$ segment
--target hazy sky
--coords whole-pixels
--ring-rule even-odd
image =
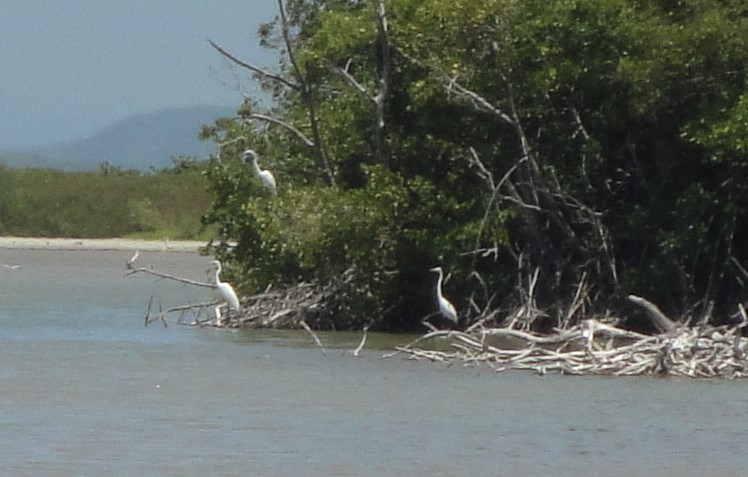
[[[239,74],[246,89],[253,86],[244,71],[230,67],[206,41],[210,38],[241,58],[267,66],[274,66],[273,55],[258,47],[256,33],[259,24],[271,20],[276,12],[276,0],[0,0],[0,150],[32,144],[44,144],[72,140],[88,136],[117,120],[136,113],[199,104],[237,106],[243,97],[236,89]]]

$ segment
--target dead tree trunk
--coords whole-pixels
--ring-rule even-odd
[[[392,68],[391,59],[391,49],[387,11],[383,0],[371,0],[373,6],[377,28],[377,55],[378,61],[377,68],[379,77],[377,87],[373,92],[356,80],[353,75],[349,73],[350,62],[343,68],[334,68],[335,72],[341,76],[356,90],[373,103],[375,110],[375,138],[376,156],[379,163],[389,167],[389,156],[387,149],[385,130],[386,122],[386,108],[390,93]]]

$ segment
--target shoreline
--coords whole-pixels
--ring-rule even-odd
[[[54,250],[69,251],[73,250],[88,251],[134,251],[167,252],[197,253],[200,247],[206,246],[206,242],[202,241],[178,240],[147,240],[116,238],[95,239],[85,238],[57,238],[0,236],[0,248],[13,249],[42,250]]]

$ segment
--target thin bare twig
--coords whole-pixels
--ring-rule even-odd
[[[351,75],[349,71],[351,60],[349,59],[344,68],[337,67],[332,70],[338,74],[357,91],[373,103],[375,108],[375,137],[377,160],[382,164],[388,164],[389,160],[387,152],[384,129],[386,124],[386,106],[389,95],[391,79],[391,50],[388,18],[385,3],[381,0],[371,0],[377,28],[377,45],[378,51],[376,56],[378,60],[378,86],[375,92],[371,92]]]
[[[458,82],[456,77],[449,78],[445,74],[443,78],[449,80],[445,82],[447,91],[456,93],[459,96],[470,101],[472,103],[479,109],[494,114],[508,124],[516,127],[517,125],[514,119],[509,115],[494,105],[487,99],[475,92],[463,86]]]
[[[267,115],[255,115],[255,119],[265,120],[281,126],[292,132],[308,146],[313,150],[314,154],[328,184],[335,186],[335,178],[327,157],[320,133],[316,109],[312,89],[307,77],[298,62],[292,43],[284,7],[283,0],[278,0],[278,7],[282,38],[292,67],[292,73],[296,80],[295,82],[238,58],[227,51],[212,40],[208,40],[212,47],[230,61],[254,73],[263,79],[279,83],[299,93],[307,108],[310,124],[312,139],[308,138],[296,128],[287,123]]]
[[[283,127],[294,135],[305,144],[308,148],[314,148],[316,144],[298,129],[289,123],[278,118],[269,115],[256,113],[252,113],[249,117],[251,119],[255,119],[267,122]]]
[[[216,288],[213,284],[201,282],[156,271],[150,268],[142,267],[138,268],[132,268],[124,275],[129,276],[138,273],[143,273],[158,277],[160,278],[167,279],[187,284],[197,286],[208,288]]]
[[[281,76],[247,62],[241,60],[233,55],[213,41],[208,39],[209,44],[221,54],[232,62],[264,78],[281,83],[290,88],[298,91],[302,88],[298,85],[289,81]]]
[[[307,77],[298,63],[292,43],[284,7],[283,0],[277,0],[279,17],[281,24],[281,32],[291,66],[294,74],[298,82],[298,90],[302,100],[305,104],[307,108],[312,136],[313,148],[321,169],[322,168],[329,185],[335,186],[335,178],[329,163],[324,145],[320,134],[316,106],[312,89]]]
[[[191,311],[195,312],[207,308],[211,308],[216,306],[217,302],[211,302],[209,303],[205,303],[182,305],[175,306],[162,310],[160,309],[158,314],[151,318],[147,313],[146,324],[155,321],[161,321],[165,328],[167,325],[166,316],[173,313],[178,312]],[[149,309],[150,311],[150,304]]]
[[[370,96],[366,88],[362,85],[350,74],[348,70],[352,61],[349,59],[347,63],[345,68],[339,67],[333,68],[333,71],[345,79],[351,86],[373,102],[373,97]]]
[[[154,295],[151,295],[146,312],[144,318],[144,325],[147,326],[149,322],[150,310],[154,299]]]
[[[748,280],[748,270],[733,256],[730,257],[730,262],[740,273],[742,275],[744,279]]]

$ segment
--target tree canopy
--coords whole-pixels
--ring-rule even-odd
[[[748,233],[748,7],[736,0],[522,0],[279,0],[279,16],[259,29],[262,45],[282,52],[277,70],[266,72],[223,45],[213,45],[260,84],[273,101],[269,108],[253,97],[243,101],[236,118],[223,119],[202,132],[221,148],[206,170],[215,202],[205,221],[220,226],[220,238],[213,252],[228,264],[228,273],[244,292],[350,274],[353,291],[333,328],[373,325],[386,329],[412,329],[435,308],[431,267],[439,265],[452,275],[444,290],[457,307],[464,324],[480,319],[498,323],[511,319],[526,328],[564,327],[592,314],[620,313],[623,297],[631,293],[647,297],[671,314],[690,320],[727,321],[747,299]],[[278,180],[278,196],[269,196],[240,157],[245,147],[253,148]]]

